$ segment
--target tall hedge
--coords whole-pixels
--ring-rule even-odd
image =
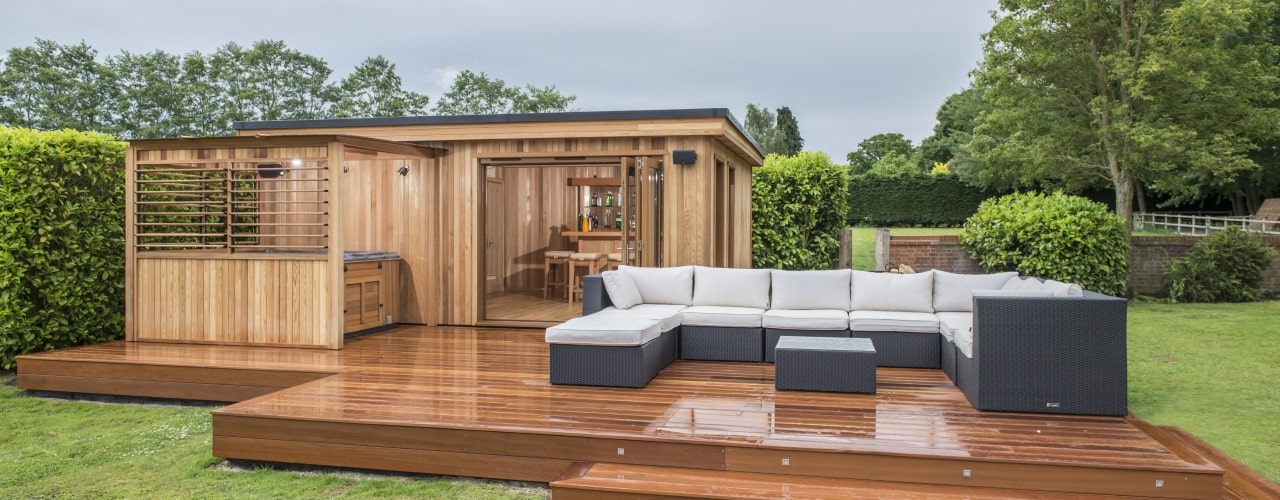
[[[793,156],[768,155],[762,167],[754,169],[752,179],[752,236],[753,266],[759,268],[802,269],[831,269],[838,262],[839,232],[844,226],[847,209],[847,195],[848,171],[846,167],[834,164],[827,154],[819,152],[802,152]]]
[[[849,204],[848,221],[850,225],[887,226],[912,226],[919,225],[933,227],[962,225],[966,219],[975,213],[980,203],[997,193],[967,185],[954,174],[901,176],[891,177],[870,174],[853,176],[849,184]]]
[[[118,337],[123,329],[123,164],[125,144],[105,135],[67,130],[50,132],[0,127],[0,368],[13,368],[16,355],[101,341]]]
[[[1033,192],[1007,195],[985,201],[966,223],[959,237],[961,245],[986,269],[992,271],[1016,270],[1021,274],[1079,284],[1086,289],[1113,295],[1124,295],[1128,276],[1128,255],[1130,244],[1123,220],[1105,205],[1082,197],[1056,193],[1048,195]]]

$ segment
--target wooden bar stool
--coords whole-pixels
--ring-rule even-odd
[[[569,258],[568,274],[569,290],[569,303],[575,302],[575,293],[580,301],[582,292],[581,277],[587,275],[595,274],[599,273],[605,262],[605,258],[600,253],[586,252],[572,253]],[[578,272],[579,268],[584,268],[584,272],[580,274]]]
[[[544,299],[548,298],[549,290],[556,287],[561,288],[567,295],[568,291],[568,272],[569,256],[574,252],[568,251],[544,251]]]
[[[617,270],[621,264],[622,258],[622,253],[609,253],[607,259],[606,270]]]

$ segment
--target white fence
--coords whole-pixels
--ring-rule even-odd
[[[1280,235],[1280,221],[1274,221],[1256,220],[1250,216],[1234,217],[1217,217],[1193,215],[1140,213],[1134,213],[1133,220],[1135,230],[1164,230],[1186,235],[1205,235],[1231,227],[1237,227],[1249,231],[1273,235]]]

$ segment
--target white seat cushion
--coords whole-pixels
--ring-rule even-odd
[[[611,302],[619,309],[625,310],[642,303],[642,298],[638,288],[629,274],[618,271],[606,271],[601,273],[601,275],[604,287],[609,296]]]
[[[936,312],[971,312],[973,291],[978,290],[998,290],[1011,279],[1017,276],[1017,272],[1008,272],[992,274],[958,274],[941,271],[935,271],[933,286],[933,307]]]
[[[940,325],[939,331],[945,337],[947,341],[954,343],[955,332],[971,330],[973,322],[973,314],[968,312],[939,312],[934,314],[938,317]]]
[[[762,317],[765,312],[762,308],[719,306],[693,306],[682,311],[681,325],[686,326],[698,326],[759,328],[762,324]]]
[[[632,278],[640,294],[644,304],[675,304],[688,306],[692,305],[693,285],[693,266],[666,268],[633,267],[633,266],[619,266],[619,271],[626,273]]]
[[[766,269],[749,269],[715,268],[696,266],[694,272],[692,306],[721,306],[765,309],[769,308],[769,295],[771,279],[770,271]]]
[[[651,305],[639,305],[625,310],[612,307],[607,307],[589,316],[594,317],[613,317],[646,319],[658,321],[663,332],[672,330],[681,325],[681,312],[686,306],[674,305],[655,304]]]
[[[770,309],[762,316],[762,327],[767,328],[803,330],[845,330],[848,326],[848,312],[842,309]]]
[[[956,330],[953,343],[966,358],[973,359],[973,345],[974,337],[972,329]]]
[[[855,310],[848,314],[849,326],[852,331],[879,331],[896,332],[939,333],[939,321],[937,316],[932,313],[893,311],[863,310]]]
[[[933,271],[911,274],[877,273],[862,271],[852,271],[851,286],[851,301],[850,310],[864,310],[932,313],[933,283]]]
[[[576,318],[546,329],[546,342],[560,344],[612,346],[637,346],[642,345],[658,337],[661,332],[659,322],[651,319],[614,317],[600,317],[590,315],[584,317]]]
[[[850,287],[851,271],[843,270],[791,271],[783,270],[771,270],[772,288],[770,307],[776,309],[799,310],[807,309],[824,310],[847,310],[850,302]]]

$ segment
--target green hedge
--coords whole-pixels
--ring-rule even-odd
[[[880,227],[899,226],[953,227],[962,225],[969,216],[973,215],[982,201],[997,194],[962,183],[954,174],[887,177],[874,175],[859,175],[852,178],[849,184],[849,204],[848,221],[850,225],[876,226]]]
[[[763,166],[754,169],[752,179],[752,252],[753,266],[759,268],[800,269],[833,269],[838,261],[839,231],[843,228],[847,211],[847,167],[834,164],[824,152],[803,152],[793,156],[768,155]]]
[[[100,134],[67,130],[52,132],[0,127],[0,368],[13,368],[16,355],[96,342],[119,337],[123,328],[123,163],[126,144]]]
[[[1123,295],[1127,284],[1129,241],[1124,222],[1105,205],[1081,197],[1058,193],[1047,195],[1033,192],[1007,195],[982,202],[977,212],[966,222],[959,238],[961,245],[988,271],[1016,270],[1021,274],[1079,284],[1086,289],[1112,295]]]
[[[1244,302],[1260,300],[1261,295],[1260,286],[1263,273],[1269,268],[1276,257],[1276,252],[1264,244],[1258,236],[1244,231],[1236,226],[1209,236],[1195,243],[1185,258],[1177,260],[1165,274],[1166,286],[1170,298],[1176,302]]]

